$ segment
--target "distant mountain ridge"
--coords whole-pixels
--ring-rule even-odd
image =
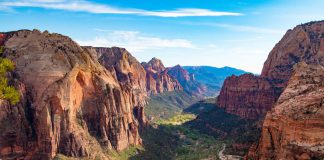
[[[183,66],[184,69],[188,71],[188,73],[193,75],[194,79],[198,82],[202,84],[207,88],[206,95],[209,96],[216,96],[219,92],[223,84],[224,80],[228,77],[232,75],[236,75],[238,76],[247,73],[246,71],[226,66],[221,68],[210,66]]]

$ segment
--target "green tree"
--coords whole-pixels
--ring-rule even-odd
[[[12,86],[10,86],[8,85],[8,81],[6,75],[6,73],[14,70],[14,65],[12,61],[6,58],[0,58],[0,98],[8,100],[10,103],[10,104],[14,105],[18,103],[20,99],[20,95],[18,91]]]

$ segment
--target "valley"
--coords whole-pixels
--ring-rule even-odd
[[[254,124],[240,119],[239,117],[228,114],[222,109],[215,106],[213,97],[205,100],[200,100],[189,106],[174,111],[172,115],[166,118],[162,117],[158,119],[152,119],[151,123],[151,127],[145,128],[142,132],[142,136],[145,150],[136,157],[139,159],[147,159],[155,155],[159,155],[153,159],[222,159],[218,154],[222,153],[222,157],[233,157],[227,154],[234,154],[236,158],[244,155],[248,149],[248,146],[257,140],[258,134],[260,132]],[[146,108],[146,113],[148,114],[153,112],[164,113],[156,109],[157,106],[151,103]],[[229,146],[225,150],[223,147],[225,144]],[[165,154],[159,151],[165,151],[168,150]],[[168,110],[169,113],[173,111]],[[242,132],[246,134],[241,135]],[[237,147],[241,145],[243,147]]]
[[[11,160],[55,159],[60,160],[69,159],[156,160],[217,160],[234,159],[257,160],[307,160],[324,159],[324,20],[299,25],[288,31],[273,48],[263,66],[262,73],[257,75],[229,67],[220,68],[204,66],[179,66],[165,67],[161,60],[154,57],[147,62],[140,62],[124,48],[116,47],[103,47],[81,46],[70,38],[60,34],[36,30],[22,30],[0,33],[1,57],[1,66],[0,119],[0,159]]]

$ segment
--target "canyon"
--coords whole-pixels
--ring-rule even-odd
[[[3,56],[10,59],[15,63],[15,71],[9,75],[10,83],[19,89],[22,99],[17,105],[11,105],[7,100],[1,100],[1,123],[0,152],[2,156],[20,159],[51,159],[58,153],[75,157],[106,157],[103,153],[104,148],[121,151],[131,145],[138,145],[142,143],[138,133],[140,126],[146,125],[146,121],[143,108],[146,104],[147,95],[182,89],[178,82],[165,72],[154,72],[144,67],[124,49],[115,47],[109,48],[82,47],[67,37],[59,34],[52,34],[35,30],[23,30],[14,32],[2,33],[1,41],[5,48]]]
[[[16,88],[20,95],[20,100],[16,105],[5,99],[0,99],[0,159],[52,159],[60,155],[71,157],[81,157],[89,159],[110,159],[109,151],[121,152],[135,146],[143,146],[147,151],[135,150],[139,159],[164,156],[168,159],[185,158],[189,155],[198,158],[216,158],[216,155],[207,156],[214,153],[234,155],[238,153],[246,159],[291,159],[304,160],[324,157],[324,101],[324,20],[300,25],[288,31],[272,50],[264,64],[261,75],[256,75],[240,70],[229,69],[213,86],[210,76],[217,77],[215,69],[206,67],[181,66],[165,67],[160,59],[154,58],[147,62],[141,63],[124,48],[81,46],[66,36],[46,31],[32,30],[23,30],[0,33],[0,44],[3,49],[0,57],[10,59],[15,65],[15,70],[7,73],[8,83]],[[219,93],[216,99],[209,96],[215,96]],[[170,124],[164,122],[177,121]],[[166,151],[162,152],[161,145]]]
[[[224,84],[216,103],[221,107],[222,107],[230,113],[238,115],[244,118],[249,118],[256,119],[265,116],[266,112],[270,110],[276,102],[286,86],[293,72],[293,66],[302,61],[308,64],[319,64],[323,65],[324,61],[323,49],[323,21],[318,22],[312,22],[297,26],[292,30],[288,30],[282,39],[275,46],[270,53],[265,63],[260,76],[250,75],[235,76],[229,77],[225,80]]]
[[[324,142],[323,135],[323,119],[322,112],[323,106],[322,102],[323,98],[322,85],[323,81],[322,74],[322,70],[324,62],[324,21],[312,22],[297,26],[293,29],[288,31],[276,46],[273,48],[264,64],[262,72],[260,76],[249,75],[233,76],[226,79],[216,103],[221,107],[225,108],[226,112],[234,114],[244,118],[253,119],[264,118],[260,140],[251,147],[246,159],[309,159],[319,157],[323,157],[323,146]]]

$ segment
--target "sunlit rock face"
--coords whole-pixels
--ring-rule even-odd
[[[273,49],[270,53],[267,60],[265,61],[263,69],[260,77],[265,77],[275,82],[280,86],[285,87],[293,72],[293,66],[298,63],[302,61],[306,62],[308,64],[319,64],[324,65],[324,20],[319,22],[312,22],[297,26],[292,30],[288,30],[284,36],[279,42]]]
[[[276,46],[273,48],[264,64],[261,76],[244,75],[237,77],[230,77],[226,79],[216,103],[221,107],[225,108],[229,112],[240,116],[244,118],[253,118],[264,117],[267,111],[271,109],[286,86],[293,72],[293,66],[302,61],[308,64],[317,64],[324,65],[324,21],[313,22],[297,26],[293,30],[289,30]]]
[[[228,77],[225,81],[217,101],[218,105],[225,108],[226,112],[238,115],[243,118],[251,119],[255,119],[259,118],[262,114],[266,113],[275,102],[277,97],[272,95],[277,95],[276,91],[270,82],[263,78],[256,76],[252,74],[246,74],[239,76],[234,76]]]
[[[207,89],[205,87],[207,86],[204,86],[198,82],[194,79],[194,75],[191,74],[179,65],[176,65],[176,66],[168,68],[167,70],[168,74],[172,76],[173,78],[177,79],[183,88],[183,90],[190,94],[191,95],[202,98],[204,97],[204,93],[205,93]]]
[[[89,49],[82,48],[68,37],[57,34],[50,34],[46,32],[22,30],[16,32],[4,33],[5,37],[4,42],[5,49],[4,56],[14,61],[17,69],[9,76],[10,82],[18,88],[22,96],[20,103],[14,106],[2,99],[0,103],[0,152],[2,157],[8,155],[24,159],[51,159],[58,153],[78,157],[86,156],[91,157],[99,156],[105,158],[103,154],[107,148],[121,150],[132,144],[140,144],[141,140],[138,133],[139,122],[145,121],[142,114],[143,97],[136,95],[136,88],[143,88],[144,83],[136,82],[135,79],[145,78],[145,74],[132,74],[132,67],[131,62],[126,62],[127,54],[122,54],[120,58],[115,55],[119,62],[111,70],[109,62],[105,63],[105,56],[101,57],[102,66],[97,60]],[[121,48],[119,52],[125,52]]]
[[[258,145],[251,148],[247,158],[260,159],[305,159],[324,158],[324,76],[324,67],[321,65],[308,65],[302,61],[301,63],[297,65],[295,71],[287,84],[288,84],[284,91],[271,111],[267,113],[263,126],[260,140]]]
[[[251,147],[245,159],[296,159],[300,160],[317,159],[324,159],[324,123],[324,104],[323,106],[324,92],[323,88],[324,80],[324,21],[319,22],[313,22],[297,26],[293,30],[289,30],[281,41],[276,46],[270,54],[262,72],[261,77],[266,77],[274,82],[276,86],[285,89],[282,93],[272,109],[266,115],[262,129],[262,133],[259,142]]]
[[[117,79],[122,88],[126,88],[130,90],[132,103],[134,106],[134,113],[138,119],[141,124],[145,124],[146,122],[144,114],[144,107],[146,104],[147,95],[146,84],[146,71],[142,66],[126,49],[117,47],[108,48],[102,47],[84,47],[89,51],[93,58],[97,59],[102,66],[103,66],[114,75]]]
[[[143,62],[142,65],[145,68],[146,72],[146,88],[149,95],[154,95],[159,93],[168,92],[176,90],[182,90],[182,87],[178,80],[169,75],[168,71],[164,66],[161,60],[160,60],[156,58],[152,58],[149,62]]]

